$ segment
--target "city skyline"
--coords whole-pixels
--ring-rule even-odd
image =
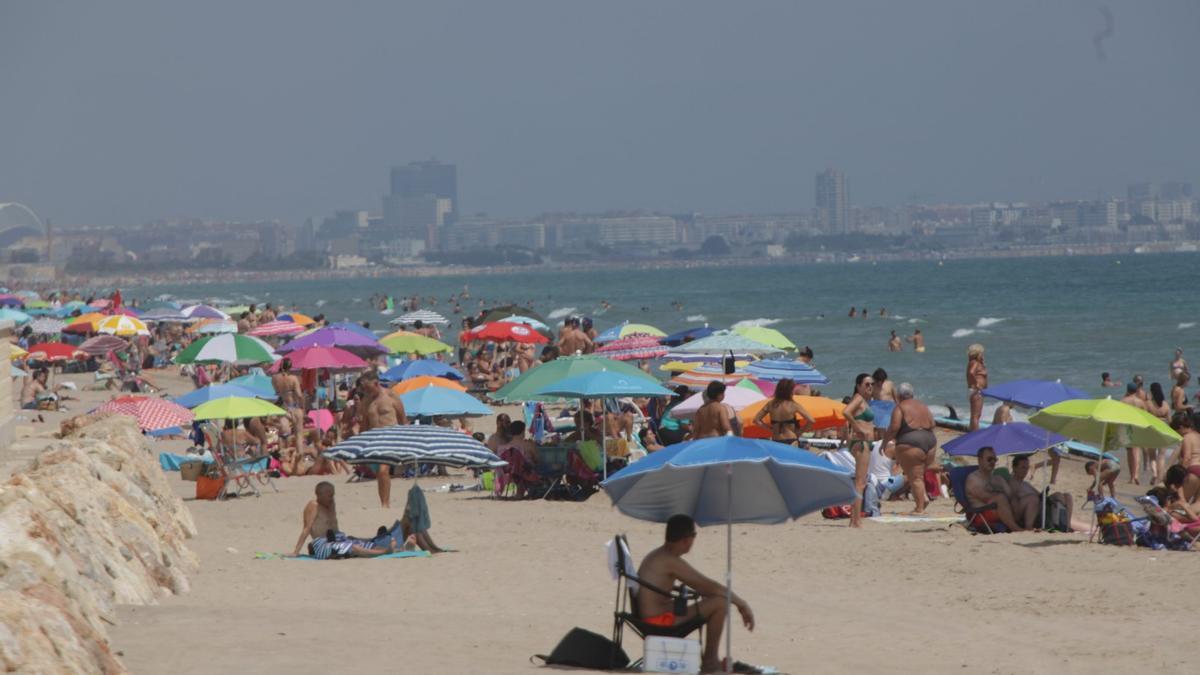
[[[1200,51],[1194,37],[1200,6],[1189,2],[1113,5],[1114,29],[1098,55],[1093,39],[1106,21],[1096,7],[1022,2],[967,5],[947,2],[801,7],[786,2],[737,7],[714,2],[571,6],[520,0],[503,6],[367,3],[351,11],[317,2],[208,3],[183,7],[140,1],[113,5],[73,4],[65,11],[38,3],[9,6],[0,28],[0,84],[14,102],[0,116],[9,147],[0,161],[0,200],[25,203],[56,223],[126,224],[173,216],[300,222],[340,209],[378,206],[392,165],[436,156],[458,164],[463,213],[513,217],[548,211],[643,210],[718,213],[798,211],[813,208],[812,174],[830,165],[853,177],[854,202],[865,205],[1097,198],[1120,195],[1131,181],[1200,180],[1190,112],[1200,108],[1200,91],[1188,84]]]

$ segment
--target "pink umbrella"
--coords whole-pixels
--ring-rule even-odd
[[[276,320],[258,326],[247,333],[248,335],[258,337],[284,335],[294,335],[307,331],[305,326],[289,321]]]
[[[763,400],[767,397],[749,388],[740,386],[731,386],[726,389],[722,402],[732,407],[737,411],[741,411],[743,408]],[[671,410],[671,416],[678,419],[684,419],[692,417],[703,404],[703,391],[688,398]]]
[[[307,414],[308,419],[312,422],[315,427],[322,432],[326,431],[334,424],[334,418],[332,413],[328,409],[311,410]]]
[[[335,347],[311,347],[291,352],[284,357],[290,360],[293,367],[301,370],[316,369],[349,370],[365,368],[369,365],[361,358],[343,349]],[[276,367],[282,362],[276,362]]]
[[[611,342],[596,350],[596,353],[615,360],[651,359],[663,356],[668,352],[667,348],[659,343],[660,338],[644,334],[633,334]]]

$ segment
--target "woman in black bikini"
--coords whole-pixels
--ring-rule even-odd
[[[927,406],[914,398],[914,392],[910,383],[903,383],[896,388],[899,400],[884,438],[885,445],[888,441],[895,441],[895,458],[900,464],[907,483],[911,488],[915,504],[913,514],[923,514],[928,502],[928,496],[925,489],[924,473],[934,456],[938,442],[933,431],[934,425],[933,415]]]
[[[855,460],[855,478],[856,498],[852,506],[850,527],[861,527],[861,514],[864,490],[866,486],[874,433],[874,413],[869,404],[875,382],[871,375],[860,373],[855,379],[855,391],[843,412],[847,425],[848,448]]]
[[[813,426],[814,419],[794,398],[795,384],[793,380],[785,378],[777,382],[773,397],[759,410],[754,419],[754,424],[761,426],[769,415],[773,441],[795,446],[798,445],[799,435],[802,431]],[[805,419],[805,427],[801,429],[799,417]]]

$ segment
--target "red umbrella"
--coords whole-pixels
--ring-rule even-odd
[[[138,396],[124,396],[112,400],[97,408],[95,412],[109,412],[129,416],[135,418],[140,428],[146,431],[152,431],[191,424],[194,418],[193,413],[182,406],[162,399]]]
[[[467,342],[482,340],[497,342],[516,342],[530,344],[538,344],[550,342],[548,338],[540,334],[530,327],[524,324],[507,322],[489,322],[460,334],[460,341]]]
[[[36,343],[27,348],[29,354],[28,358],[35,360],[67,360],[82,355],[78,348],[74,346],[59,342]]]
[[[649,359],[664,356],[669,350],[659,343],[660,338],[644,334],[632,334],[632,335],[613,341],[596,350],[596,353],[615,360]]]
[[[368,364],[361,358],[343,349],[335,347],[311,347],[290,352],[285,358],[290,360],[293,367],[301,370],[320,369],[350,370],[365,368]],[[272,371],[278,367],[282,360],[273,365]]]

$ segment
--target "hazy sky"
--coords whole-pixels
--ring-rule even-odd
[[[462,212],[510,215],[631,208],[719,213],[808,209],[813,203],[813,174],[829,164],[845,170],[855,204],[1094,197],[1123,194],[1127,181],[1177,179],[1200,181],[1200,2],[1109,2],[1115,26],[1100,58],[1093,40],[1106,26],[1100,2],[920,0],[856,2],[648,0],[423,2],[205,0],[201,2],[0,1],[0,201],[22,201],[57,223],[137,223],[167,215],[301,221],[347,207],[379,211],[390,165],[433,156],[458,164]]]

